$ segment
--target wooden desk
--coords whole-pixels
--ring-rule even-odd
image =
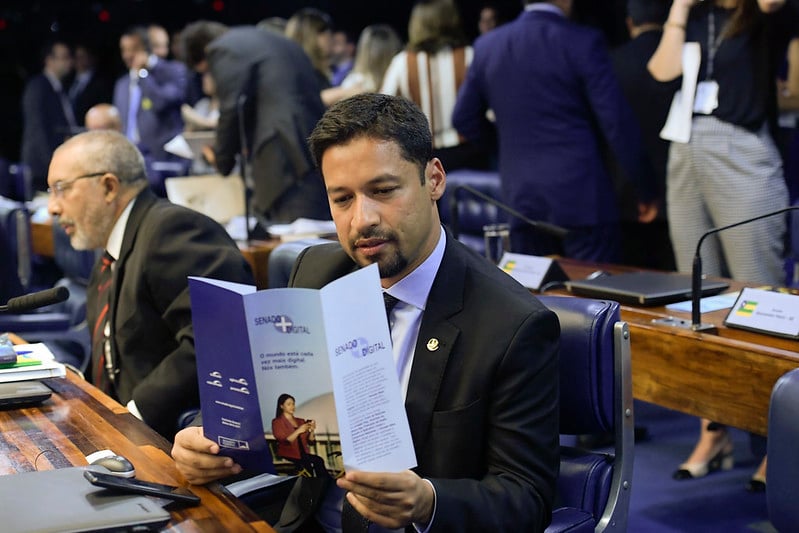
[[[126,457],[135,465],[138,479],[174,485],[188,486],[177,470],[169,454],[171,444],[133,416],[122,406],[69,371],[68,378],[48,381],[55,392],[51,399],[36,407],[0,411],[0,475],[86,465],[85,456],[97,450],[110,449]],[[192,486],[191,490],[201,497],[201,506],[179,508],[172,511],[172,519],[165,529],[178,532],[217,531],[247,531],[274,532],[271,527],[235,498],[231,496],[217,483],[206,487]]]
[[[53,233],[52,222],[49,218],[47,222],[31,222],[31,235],[32,249],[33,253],[45,257],[54,257],[54,238]]]
[[[621,306],[621,319],[629,323],[631,334],[633,392],[635,398],[646,401],[763,435],[767,434],[769,401],[772,388],[777,379],[789,370],[799,367],[799,341],[725,327],[723,323],[728,309],[702,314],[702,323],[711,323],[719,327],[716,333],[701,333],[686,329],[655,324],[651,320],[671,316],[690,320],[690,313],[671,312],[664,307]],[[583,278],[599,267],[560,258],[558,262],[571,279]],[[739,290],[744,284],[732,282],[729,290]],[[603,266],[602,269],[612,271],[614,267]]]
[[[241,252],[250,265],[252,269],[256,284],[257,289],[264,289],[268,288],[268,258],[272,251],[281,242],[278,238],[269,240],[258,240],[247,242],[238,241],[238,245]]]

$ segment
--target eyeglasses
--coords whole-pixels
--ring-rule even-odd
[[[76,181],[87,178],[92,178],[102,176],[108,172],[97,172],[79,176],[71,180],[65,181],[59,181],[54,184],[53,187],[47,188],[47,193],[59,197],[63,196],[64,192],[71,188]]]

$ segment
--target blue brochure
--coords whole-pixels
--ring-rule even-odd
[[[391,350],[391,344],[376,264],[334,281],[321,289],[286,288],[257,291],[251,286],[197,277],[189,278],[204,434],[219,444],[222,454],[230,456],[251,472],[276,472],[275,464],[286,459],[278,455],[279,437],[273,429],[273,419],[279,428],[282,420],[277,398],[286,393],[295,399],[295,418],[316,423],[309,453],[322,457],[329,472],[337,474],[342,468],[372,471],[399,471],[417,465]]]

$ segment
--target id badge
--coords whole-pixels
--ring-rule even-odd
[[[706,81],[702,81],[697,84],[693,110],[696,113],[710,115],[718,106],[718,97],[719,87],[717,82],[713,80],[708,80]]]

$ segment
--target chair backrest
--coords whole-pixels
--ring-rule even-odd
[[[574,530],[575,523],[590,526],[595,531],[616,530],[625,532],[629,507],[634,449],[633,405],[628,324],[621,321],[619,304],[613,301],[553,296],[538,296],[542,303],[558,315],[561,327],[560,372],[560,425],[562,434],[572,435],[608,432],[614,433],[615,448],[612,453],[600,453],[568,447],[561,447],[561,467],[557,483],[556,508],[548,532]]]
[[[268,288],[276,288],[287,287],[290,276],[295,262],[299,254],[306,248],[315,245],[332,242],[330,240],[318,238],[310,238],[284,242],[275,247],[269,255],[267,268],[268,284]]]
[[[799,455],[796,444],[799,440],[799,369],[794,369],[781,376],[773,387],[769,411],[767,454],[768,459],[767,472],[768,488],[766,492],[769,519],[774,527],[781,532],[795,531],[799,522],[799,507],[797,503],[799,496]]]
[[[463,185],[471,187],[488,196],[497,200],[501,200],[501,184],[498,172],[460,169],[447,173],[447,184],[444,195],[438,202],[442,223],[447,226],[459,240],[479,253],[484,255],[485,249],[482,226],[506,221],[504,214],[494,205],[459,187]]]
[[[0,230],[5,233],[10,250],[14,268],[23,291],[29,288],[32,278],[32,246],[30,224],[30,214],[24,203],[0,197]]]

